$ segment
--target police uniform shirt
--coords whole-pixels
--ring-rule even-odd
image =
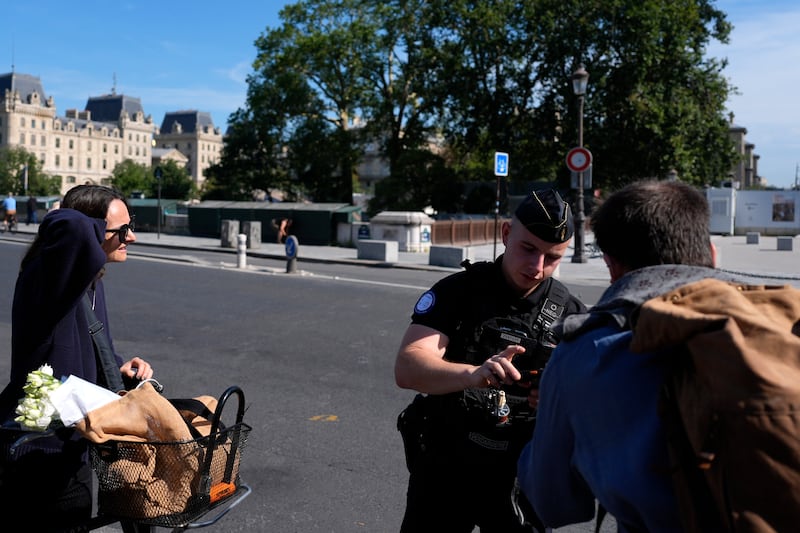
[[[493,354],[485,354],[481,361],[466,361],[462,345],[471,339],[476,329],[488,319],[496,317],[516,317],[526,315],[535,320],[550,283],[560,283],[556,280],[545,280],[527,298],[522,298],[509,287],[502,272],[502,255],[493,263],[478,263],[465,270],[442,279],[418,299],[412,315],[412,323],[427,326],[440,332],[450,338],[444,358],[451,361],[479,364]],[[562,316],[586,311],[585,306],[570,294]]]

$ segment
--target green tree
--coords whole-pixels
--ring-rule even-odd
[[[186,168],[178,165],[174,160],[166,160],[161,162],[160,166],[161,172],[161,197],[170,199],[187,200],[197,196],[197,189]],[[158,197],[158,181],[155,177],[155,167],[150,172],[154,178],[151,182],[149,189],[149,193],[151,197]]]
[[[61,181],[59,177],[52,177],[42,172],[40,163],[35,155],[20,147],[5,147],[0,150],[0,190],[0,194],[11,192],[17,195],[26,194],[25,174],[27,169],[27,194],[37,196],[51,196],[60,194]]]
[[[726,43],[731,29],[724,13],[714,8],[711,0],[678,0],[671,2],[656,0],[538,0],[534,31],[538,35],[543,53],[536,72],[550,90],[543,92],[540,107],[548,112],[539,114],[544,132],[551,117],[563,119],[555,127],[564,131],[549,156],[550,161],[562,160],[567,150],[577,142],[577,99],[570,84],[571,74],[581,62],[590,74],[585,102],[584,143],[594,155],[593,177],[597,186],[614,188],[643,177],[665,177],[670,169],[675,168],[683,180],[698,184],[714,184],[727,175],[734,161],[733,145],[729,137],[724,107],[729,92],[733,90],[721,74],[726,62],[704,57],[711,38]],[[566,184],[567,172],[561,165],[561,182]]]
[[[154,179],[149,167],[145,165],[137,163],[130,159],[126,159],[115,166],[112,172],[112,176],[111,181],[112,185],[127,197],[134,191],[146,192],[151,190],[153,185]]]
[[[673,167],[683,179],[698,184],[715,183],[727,174],[735,158],[723,109],[731,88],[722,74],[726,61],[705,57],[711,39],[727,42],[731,26],[712,0],[552,0],[389,0],[381,3],[364,0],[303,0],[282,9],[280,28],[266,30],[256,42],[258,53],[250,79],[246,106],[233,116],[232,137],[219,166],[212,168],[211,189],[235,197],[249,195],[254,188],[286,187],[317,200],[350,201],[357,165],[367,143],[378,143],[391,175],[376,191],[375,208],[421,207],[446,201],[446,190],[463,207],[466,182],[492,182],[493,151],[506,151],[511,155],[510,181],[556,181],[565,188],[570,178],[563,157],[577,142],[577,100],[569,79],[580,63],[591,73],[585,101],[584,144],[594,154],[594,186],[613,188],[641,177],[663,177]],[[477,198],[469,205],[486,203]]]
[[[537,68],[542,52],[537,36],[531,29],[533,20],[537,18],[536,2],[522,2],[507,0],[476,2],[469,0],[433,0],[422,3],[424,26],[420,43],[426,72],[422,96],[436,111],[437,123],[447,145],[451,168],[465,181],[486,181],[494,179],[492,169],[493,153],[498,150],[511,153],[512,169],[509,179],[529,180],[544,176],[553,177],[554,165],[542,158],[540,144],[551,144],[553,135],[537,129],[536,119],[542,87]]]
[[[233,116],[234,148],[223,155],[219,169],[214,169],[214,188],[224,190],[221,178],[238,189],[247,189],[261,180],[261,189],[277,186],[303,192],[315,200],[351,202],[354,189],[358,186],[357,168],[367,143],[378,143],[391,168],[405,149],[415,149],[427,140],[423,107],[418,104],[414,92],[414,80],[418,70],[409,67],[408,43],[414,27],[413,10],[400,0],[379,3],[363,0],[307,0],[286,7],[281,13],[282,26],[265,32],[256,42],[258,54],[249,83],[247,106]],[[246,128],[249,138],[235,134],[239,127]],[[232,160],[243,155],[243,161]]]

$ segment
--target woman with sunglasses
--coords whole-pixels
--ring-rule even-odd
[[[0,394],[0,421],[13,421],[18,400],[24,396],[22,388],[29,373],[46,363],[52,367],[56,378],[72,375],[108,388],[117,376],[106,377],[88,327],[94,320],[88,308],[104,326],[103,333],[121,375],[128,383],[151,378],[153,374],[151,365],[137,356],[126,362],[113,351],[102,279],[106,263],[122,262],[127,259],[127,246],[136,240],[132,220],[125,197],[113,189],[97,185],[80,185],[68,190],[59,209],[49,212],[42,221],[36,238],[22,260],[14,295],[12,310],[12,358],[10,382]],[[42,450],[33,451],[6,465],[0,464],[0,502],[16,513],[32,512],[37,518],[37,529],[43,531],[63,531],[89,520],[92,509],[92,472],[88,463],[87,446],[72,430],[60,430],[54,439],[42,439]],[[48,524],[39,524],[40,518]]]

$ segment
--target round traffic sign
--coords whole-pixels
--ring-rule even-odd
[[[287,237],[285,244],[285,251],[287,259],[293,259],[297,257],[298,250],[299,244],[298,239],[292,235]]]
[[[566,158],[566,162],[569,169],[574,172],[585,172],[592,164],[592,155],[588,150],[582,147],[575,147],[569,151]]]

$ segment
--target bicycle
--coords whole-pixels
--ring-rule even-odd
[[[3,221],[2,232],[8,231],[11,233],[16,233],[18,223],[17,218],[15,212],[10,214],[6,214]]]
[[[242,422],[244,411],[244,393],[238,386],[231,386],[221,395],[214,412],[209,433],[189,441],[175,442],[144,442],[108,441],[101,444],[90,443],[90,461],[98,481],[98,512],[83,525],[84,530],[93,531],[118,523],[124,533],[155,533],[158,528],[168,528],[174,533],[214,525],[252,493],[252,488],[240,480],[239,471],[241,456],[251,427]],[[185,466],[185,461],[175,462],[164,459],[172,456],[184,458],[189,454],[196,454],[199,467],[196,472],[192,469],[191,495],[180,511],[152,514],[150,509],[143,507],[136,490],[123,481],[130,473],[140,477],[141,458],[150,452],[159,469],[158,475],[168,476],[171,468],[178,464]],[[26,432],[8,448],[9,457],[14,458],[17,453],[23,453],[28,444],[40,438],[54,435],[53,430],[43,432]],[[222,421],[222,414],[225,403],[233,395],[238,395],[238,407],[234,424],[227,426]],[[172,489],[165,484],[161,490],[155,490],[151,484],[147,488],[148,499],[173,498]]]

